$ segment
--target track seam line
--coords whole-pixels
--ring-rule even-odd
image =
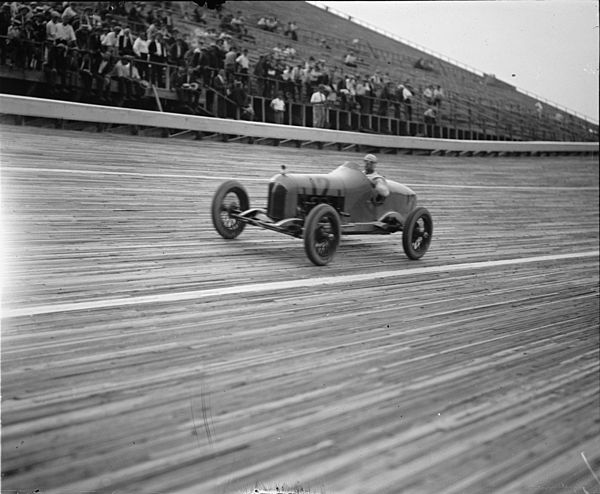
[[[290,289],[344,284],[405,276],[434,273],[447,273],[459,271],[551,261],[596,257],[600,256],[600,250],[575,253],[548,255],[523,258],[457,264],[453,265],[431,266],[379,272],[303,279],[287,281],[258,283],[209,289],[194,290],[183,292],[158,294],[99,300],[90,300],[61,304],[46,305],[3,310],[2,319],[84,310],[103,309],[136,305],[197,300],[206,298],[257,293]]]

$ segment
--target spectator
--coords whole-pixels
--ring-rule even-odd
[[[197,109],[200,95],[200,86],[194,77],[194,72],[192,67],[179,66],[174,73],[171,83],[171,90],[175,90],[178,96],[179,101],[181,101],[186,109],[193,114],[197,113]]]
[[[58,23],[60,18],[60,14],[55,11],[51,11],[51,19],[47,22],[46,27],[46,39],[50,44],[54,44],[57,40],[58,28]]]
[[[178,30],[174,30],[175,40],[169,50],[169,61],[173,64],[179,66],[184,65],[185,61],[185,56],[189,49],[187,44],[184,40],[181,34]]]
[[[162,64],[164,64],[167,56],[165,44],[164,45],[162,34],[156,33],[148,45],[148,49],[150,65],[150,83],[159,86],[162,84],[162,76],[163,68]]]
[[[535,106],[535,110],[537,115],[537,117],[541,119],[543,114],[543,105],[540,103],[542,102],[537,101],[534,106]]]
[[[77,39],[74,30],[69,21],[61,20],[61,22],[57,24],[57,31],[56,38],[57,42],[64,42],[68,46],[76,43]]]
[[[274,123],[279,124],[283,124],[284,122],[285,107],[285,103],[283,91],[279,90],[276,97],[271,101],[270,106],[273,111],[274,119]]]
[[[284,36],[288,36],[288,34],[293,41],[297,41],[298,40],[297,31],[297,25],[295,21],[291,21],[287,23],[287,26],[284,32]]]
[[[31,19],[32,15],[31,11],[29,7],[25,5],[19,5],[17,11],[12,17],[13,21],[18,20],[23,29],[27,21]]]
[[[381,75],[379,70],[376,70],[374,74],[370,76],[369,80],[371,89],[373,93],[374,94],[380,90],[382,86],[382,80]]]
[[[394,108],[394,116],[397,120],[402,118],[401,109],[401,105],[404,101],[404,87],[402,84],[398,84],[395,91],[393,96]]]
[[[92,71],[96,63],[98,55],[89,51],[83,53],[80,61],[79,72],[83,88],[82,89],[82,101],[89,101],[92,91],[92,84],[94,80]]]
[[[72,2],[63,2],[63,5],[67,4],[66,5],[62,13],[62,20],[67,22],[69,23],[73,21],[77,16],[78,15],[76,11],[72,8]]]
[[[232,31],[239,35],[247,35],[248,33],[247,29],[245,26],[245,19],[241,11],[238,10],[235,16],[231,19],[230,24]]]
[[[136,64],[137,64],[138,71],[142,79],[149,79],[150,77],[148,67],[149,54],[148,49],[149,42],[144,31],[143,30],[133,43],[133,53],[137,60]]]
[[[80,49],[76,46],[73,46],[66,51],[66,56],[64,69],[65,73],[64,80],[65,93],[68,93],[77,100],[76,96],[79,90],[79,71],[78,71],[82,56]]]
[[[114,64],[112,58],[110,49],[105,49],[101,54],[100,58],[95,61],[96,62],[92,70],[92,75],[96,85],[97,97],[103,102],[110,102],[111,84],[111,75]]]
[[[66,94],[66,84],[67,46],[62,42],[58,42],[57,44],[49,48],[47,61],[44,65],[44,73],[50,88],[50,94],[55,97],[61,93]]]
[[[430,106],[426,110],[424,113],[424,120],[426,127],[426,131],[427,137],[433,137],[434,135],[433,131],[433,127],[437,122],[437,114],[436,109]]]
[[[207,24],[206,17],[206,13],[197,6],[194,10],[193,17],[194,22],[200,24]]]
[[[357,66],[356,62],[357,58],[353,53],[349,52],[345,56],[344,60],[344,64],[350,67],[356,68]]]
[[[369,83],[367,77],[361,78],[356,85],[356,101],[360,108],[361,113],[370,113],[369,109],[368,100]]]
[[[154,35],[160,32],[162,27],[159,21],[155,20],[154,22],[150,23],[146,31],[147,39],[152,40]]]
[[[257,27],[260,29],[264,30],[268,30],[266,17],[260,17],[260,18],[257,23]]]
[[[117,38],[117,47],[119,56],[130,55],[134,55],[133,46],[135,42],[134,38],[129,28],[124,28],[119,34]]]
[[[149,55],[148,47],[149,43],[147,39],[146,33],[142,31],[134,43],[132,49],[137,60],[138,71],[142,79],[149,80],[149,69],[148,65]]]
[[[311,96],[310,102],[313,106],[313,127],[320,128],[325,128],[327,120],[327,113],[326,102],[327,98],[324,92],[324,86],[320,84]]]
[[[123,104],[126,100],[137,99],[141,95],[135,90],[140,87],[138,82],[141,79],[137,69],[133,63],[133,55],[122,55],[113,68],[111,75],[118,83],[118,91],[120,98],[119,105]]]
[[[127,19],[128,19],[130,25],[134,26],[139,24],[143,24],[144,21],[140,7],[134,3],[130,9],[127,15]]]
[[[212,71],[210,67],[210,63],[207,47],[199,47],[194,50],[192,57],[191,65],[193,69],[195,78],[201,78],[203,82],[204,87],[210,86],[212,81]],[[208,98],[213,93],[207,93]]]
[[[240,78],[243,84],[247,84],[250,64],[250,61],[248,55],[248,50],[244,49],[240,55],[235,59],[237,65],[238,71],[241,75],[240,74]]]
[[[271,32],[277,32],[279,23],[278,22],[277,18],[275,16],[271,16],[266,19],[266,30],[270,31]]]
[[[404,84],[400,85],[402,92],[402,99],[404,106],[407,122],[412,120],[412,93],[408,87]]]
[[[292,47],[286,44],[282,52],[283,56],[287,59],[292,58],[296,56],[296,50]]]
[[[292,69],[289,64],[286,64],[281,74],[281,84],[280,86],[282,90],[285,97],[288,98],[293,99],[294,89],[294,85],[291,79],[291,73]]]
[[[224,62],[224,67],[226,76],[228,83],[232,83],[235,77],[236,67],[236,60],[238,56],[236,49],[232,46],[229,50],[225,55]]]
[[[118,37],[121,31],[121,26],[116,25],[111,30],[106,33],[101,42],[102,46],[107,47],[114,48],[118,48]]]
[[[381,116],[388,116],[389,104],[391,99],[393,95],[391,89],[391,83],[389,83],[384,85],[380,93],[379,98],[379,109],[378,114]]]
[[[233,118],[237,119],[241,118],[247,120],[252,120],[253,115],[253,111],[250,104],[250,98],[241,81],[236,80],[229,96],[235,106],[233,109]]]
[[[441,107],[442,102],[444,98],[444,92],[440,85],[437,85],[434,90],[433,92],[433,96],[434,104],[438,109],[438,111]]]
[[[423,96],[427,105],[430,106],[433,104],[433,88],[430,84],[428,87],[427,85],[423,91]]]
[[[10,5],[6,3],[3,3],[0,9],[0,65],[5,65],[6,63],[8,51],[8,44],[6,38],[9,28],[11,24],[11,18]]]
[[[228,87],[225,73],[225,69],[220,69],[217,74],[213,81],[212,86],[217,93],[217,103],[216,116],[222,118],[226,118],[226,109],[225,98],[227,91]]]
[[[302,97],[302,64],[298,64],[291,68],[290,77],[290,92],[292,93],[292,97],[295,101],[299,101]]]
[[[21,20],[15,18],[12,21],[7,31],[8,49],[11,65],[20,68],[25,68],[25,36]]]

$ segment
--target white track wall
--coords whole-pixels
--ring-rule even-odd
[[[23,116],[109,124],[130,125],[197,131],[262,138],[330,143],[351,144],[381,148],[420,150],[436,152],[495,153],[598,153],[599,144],[591,142],[497,141],[459,140],[370,134],[235,120],[103,106],[0,94],[0,113]]]

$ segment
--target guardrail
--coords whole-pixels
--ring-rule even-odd
[[[292,127],[284,125],[234,120],[129,109],[0,94],[0,107],[4,114],[86,122],[152,127],[204,132],[300,142],[337,143],[343,145],[357,145],[366,147],[411,150],[421,150],[433,152],[484,153],[598,153],[599,144],[584,142],[553,142],[531,141],[525,142],[503,141],[468,141],[444,139],[381,135],[301,127]]]

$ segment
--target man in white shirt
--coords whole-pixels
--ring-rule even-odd
[[[57,26],[56,37],[57,41],[62,41],[68,44],[76,41],[76,36],[72,26],[69,21],[63,19]]]
[[[148,79],[148,45],[149,43],[146,34],[143,30],[134,42],[133,47],[133,51],[136,57],[139,61],[137,63],[138,69],[142,79]]]
[[[113,48],[116,48],[118,44],[118,36],[121,30],[120,26],[114,26],[112,30],[108,32],[101,42],[101,45]]]
[[[133,57],[130,55],[126,55],[119,59],[113,68],[112,75],[118,82],[118,89],[120,96],[124,99],[131,99],[134,92],[135,85],[141,79],[137,69],[132,62]]]
[[[327,120],[327,110],[326,103],[327,99],[324,93],[324,87],[321,83],[312,95],[310,101],[313,106],[313,127],[320,128],[325,128]]]
[[[46,27],[46,40],[51,43],[55,42],[57,38],[58,26],[58,22],[60,18],[60,14],[54,10],[51,15],[51,20],[47,22]]]
[[[247,84],[250,64],[250,61],[248,57],[248,50],[244,49],[240,55],[235,59],[240,75],[241,73],[240,80],[245,84]]]
[[[285,102],[283,98],[283,92],[278,90],[276,98],[271,101],[270,106],[274,113],[274,123],[279,124],[284,124]]]

